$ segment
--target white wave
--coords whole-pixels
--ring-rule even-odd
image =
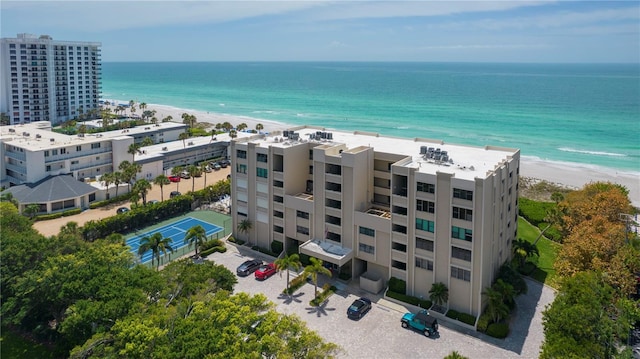
[[[406,130],[410,128],[409,126],[399,126],[397,127],[396,128],[396,129],[401,130]]]
[[[223,107],[226,105],[223,103],[219,103],[219,106]]]
[[[627,155],[618,153],[614,153],[601,151],[595,151],[579,150],[570,148],[563,147],[557,149],[564,152],[569,152],[586,154],[603,156],[622,157],[627,157]]]
[[[298,113],[297,112],[296,117],[306,117],[308,116],[302,113]]]
[[[553,160],[532,155],[522,155],[521,158],[523,164],[528,163],[545,164],[560,169],[568,168],[575,169],[582,169],[589,170],[605,174],[609,174],[613,173],[630,176],[640,177],[640,172],[629,169],[624,169],[606,166],[604,165],[599,165],[583,163],[557,160]]]

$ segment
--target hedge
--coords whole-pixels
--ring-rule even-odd
[[[215,247],[224,246],[224,243],[219,239],[213,239],[203,243],[200,245],[200,249],[201,251],[205,251],[211,248]]]
[[[476,317],[472,315],[466,313],[462,313],[452,309],[450,309],[446,314],[446,316],[452,319],[457,320],[469,325],[474,326],[475,326]]]
[[[487,329],[492,320],[491,315],[490,317],[489,313],[485,312],[479,317],[476,329],[481,332],[486,332]]]
[[[129,200],[133,194],[134,193],[130,192],[109,199],[107,200],[100,201],[91,203],[89,206],[90,209],[94,209],[106,206],[115,203],[117,203]]]
[[[419,298],[400,293],[394,292],[389,289],[386,294],[389,297],[403,302],[424,308],[429,308],[432,306],[432,302],[428,300],[422,300]]]
[[[330,286],[328,282],[323,286],[323,290],[317,297],[310,301],[310,305],[313,306],[318,306],[322,304],[327,298],[337,291],[337,288],[334,286]]]
[[[493,337],[501,339],[506,338],[509,332],[509,327],[508,323],[494,323],[489,325],[487,329],[486,334]]]
[[[406,282],[403,280],[399,279],[395,277],[391,277],[389,280],[389,290],[393,292],[404,294],[406,293]]]
[[[39,216],[34,217],[34,221],[49,220],[78,214],[82,212],[82,209],[78,208],[73,209],[65,211],[49,214],[37,215]]]
[[[289,288],[287,291],[286,287],[283,291],[283,293],[291,295],[292,294],[306,283],[306,278],[307,280],[308,274],[304,272],[303,273],[292,280],[289,284]]]
[[[209,255],[215,252],[224,253],[227,251],[227,248],[223,246],[215,246],[205,250],[204,249],[201,253],[200,251],[200,255],[204,257]]]
[[[282,252],[284,247],[282,242],[274,240],[274,241],[271,242],[271,252],[276,253],[277,253],[276,257]]]
[[[238,245],[242,245],[246,242],[244,241],[236,238],[232,236],[231,235],[228,239],[228,241],[234,243]]]
[[[252,249],[260,252],[271,256],[273,257],[277,257],[279,254],[274,253],[267,249],[257,246],[253,246]]]

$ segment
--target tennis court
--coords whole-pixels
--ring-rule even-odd
[[[156,233],[160,233],[165,238],[171,238],[172,242],[171,245],[175,252],[184,247],[188,247],[188,241],[186,244],[184,240],[187,231],[191,228],[198,225],[202,226],[205,230],[206,236],[209,237],[219,232],[223,231],[223,228],[192,217],[187,217],[175,222],[163,226],[144,233],[138,234],[126,240],[126,244],[130,246],[131,250],[138,259],[139,257],[142,264],[150,262],[153,254],[151,250],[147,251],[140,259],[138,254],[138,249],[140,245],[140,240],[145,237],[149,237]]]

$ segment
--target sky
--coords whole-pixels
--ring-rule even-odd
[[[1,0],[0,5],[0,36],[15,37],[18,33],[47,34],[56,40],[101,42],[103,62],[124,61],[391,61],[569,63],[640,63],[640,1],[345,1],[117,1],[101,0],[37,1],[13,1]]]

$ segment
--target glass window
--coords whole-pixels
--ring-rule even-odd
[[[434,233],[435,230],[435,226],[433,221],[426,220],[418,218],[416,218],[416,229],[417,229],[429,232]]]
[[[427,183],[419,182],[417,182],[417,191],[429,193],[435,193],[435,185]]]
[[[431,213],[435,213],[435,203],[430,201],[420,200],[418,199],[416,202],[416,210]]]
[[[422,249],[428,251],[433,252],[434,248],[434,242],[431,240],[424,239],[419,237],[416,237],[416,248]]]
[[[360,226],[359,229],[359,233],[362,234],[373,237],[375,237],[375,231],[376,230],[365,227]]]
[[[470,209],[463,208],[457,207],[453,207],[452,216],[454,218],[460,219],[468,221],[472,221],[473,217],[473,211]]]
[[[429,271],[433,271],[433,261],[426,259],[418,257],[415,257],[415,265],[418,269],[419,268],[425,269]]]
[[[373,254],[375,254],[375,247],[373,246],[368,245],[360,243],[359,246],[359,251],[366,253]]]
[[[455,258],[463,260],[470,262],[471,260],[471,251],[469,250],[463,249],[458,247],[452,246],[451,248],[452,252],[451,256],[453,257],[451,258]]]
[[[455,188],[453,190],[453,197],[467,200],[473,200],[473,192],[471,191]]]
[[[454,226],[452,226],[452,237],[455,238],[471,242],[472,240],[472,231],[471,229],[467,229]]]
[[[470,282],[470,271],[460,268],[453,266],[451,266],[451,277],[465,281]]]

